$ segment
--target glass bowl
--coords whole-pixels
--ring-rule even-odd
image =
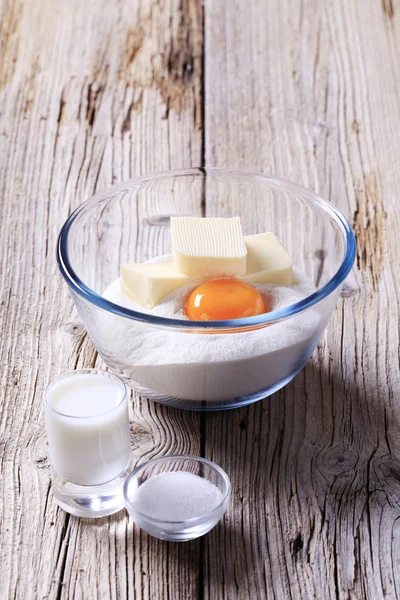
[[[355,254],[354,235],[346,219],[334,206],[311,191],[286,181],[261,174],[242,171],[198,168],[148,175],[122,183],[94,196],[76,209],[63,226],[58,241],[58,264],[88,333],[106,364],[132,388],[150,399],[177,407],[199,410],[218,410],[246,405],[268,396],[287,384],[302,368],[313,352],[335,307],[343,282],[353,265]],[[113,302],[102,295],[120,275],[120,264],[145,261],[171,252],[170,217],[175,215],[240,217],[244,235],[273,231],[290,254],[297,272],[304,272],[315,287],[307,295],[282,308],[258,316],[226,321],[195,321],[167,318],[133,310],[122,299]]]
[[[218,523],[227,509],[230,493],[230,482],[226,473],[216,464],[203,458],[187,455],[171,455],[153,459],[137,467],[127,478],[124,485],[125,504],[129,513],[136,524],[149,534],[160,539],[172,541],[188,541],[204,535]],[[195,479],[194,475],[202,479]]]

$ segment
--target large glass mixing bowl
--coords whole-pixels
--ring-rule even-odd
[[[88,333],[106,364],[132,388],[150,399],[178,407],[199,410],[215,410],[239,407],[269,396],[289,382],[302,368],[313,352],[334,309],[344,280],[352,267],[355,255],[354,235],[347,221],[335,207],[312,192],[289,182],[257,173],[229,170],[195,168],[143,176],[115,186],[94,196],[76,209],[63,226],[58,241],[58,264]],[[104,298],[104,291],[119,277],[121,264],[145,261],[171,252],[170,217],[176,215],[240,217],[245,235],[272,230],[292,257],[294,266],[309,277],[316,288],[309,295],[283,308],[258,316],[234,320],[200,322],[167,318],[136,311]]]

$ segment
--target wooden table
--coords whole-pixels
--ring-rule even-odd
[[[400,598],[400,379],[399,375],[400,87],[400,0],[206,0],[204,6],[196,0],[67,0],[0,0],[0,124],[1,390],[1,598],[263,599],[366,599]],[[169,409],[135,397],[131,419],[136,455],[149,457],[172,452],[200,454],[217,462],[229,472],[234,489],[226,519],[204,538],[184,545],[163,543],[140,532],[123,512],[94,522],[73,518],[57,508],[52,499],[42,405],[42,390],[51,377],[64,370],[102,364],[80,322],[56,267],[55,248],[58,231],[71,210],[95,191],[138,174],[193,165],[236,166],[271,173],[312,188],[338,206],[349,218],[357,235],[357,259],[332,320],[312,359],[290,385],[266,400],[241,410],[205,415]]]

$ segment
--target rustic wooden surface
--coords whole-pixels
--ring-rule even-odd
[[[217,2],[128,0],[56,1],[0,0],[0,129],[1,393],[1,598],[251,599],[256,598],[376,599],[400,597],[400,485],[399,266],[400,46],[400,2],[393,0],[221,0]],[[42,394],[46,382],[60,370],[101,364],[79,321],[55,266],[54,251],[58,230],[71,210],[95,191],[139,173],[203,164],[257,169],[302,183],[328,198],[349,216],[357,236],[357,263],[320,346],[301,374],[281,392],[251,407],[220,414],[202,415],[173,410],[135,398],[132,423],[136,455],[149,457],[174,451],[201,454],[220,463],[230,473],[234,497],[224,522],[203,539],[183,545],[162,543],[138,531],[123,513],[93,522],[71,518],[53,504],[43,423]]]

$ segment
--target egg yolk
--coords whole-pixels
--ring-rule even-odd
[[[238,280],[225,278],[212,280],[195,288],[187,297],[185,305],[185,311],[187,316],[190,320],[207,321],[228,320],[248,317],[258,315],[267,312],[265,306],[262,296],[254,287]]]

